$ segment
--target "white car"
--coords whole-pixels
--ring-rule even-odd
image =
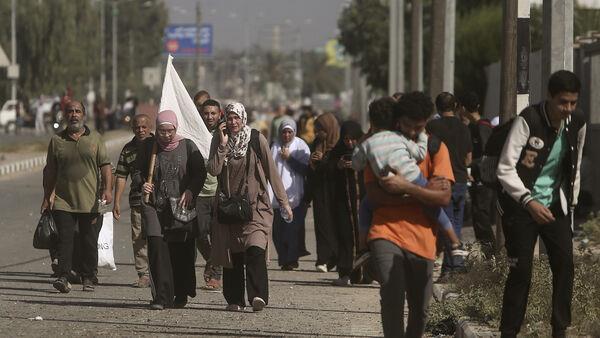
[[[19,111],[22,118],[26,113],[24,107],[22,103],[16,100],[9,100],[5,102],[0,111],[0,127],[5,129],[6,133],[12,132],[16,128],[17,116],[17,103],[19,106]]]

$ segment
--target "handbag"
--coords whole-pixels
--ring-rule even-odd
[[[59,237],[57,228],[54,220],[50,211],[46,209],[42,214],[39,220],[36,228],[34,233],[33,242],[33,247],[37,249],[50,249],[55,247]]]
[[[231,195],[229,187],[229,178],[227,166],[225,166],[226,171],[225,173],[227,190],[228,196],[221,192],[219,194],[219,198],[217,210],[217,220],[222,224],[241,224],[246,223],[252,220],[252,211],[250,202],[248,196],[248,191],[247,186],[242,194],[241,191],[244,179],[240,180],[240,182],[236,195]],[[245,174],[247,175],[249,167],[249,160],[250,156],[248,152],[246,155],[246,170]],[[250,152],[250,146],[247,151]]]

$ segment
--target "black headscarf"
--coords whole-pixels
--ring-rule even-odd
[[[348,154],[352,154],[353,149],[347,148],[344,142],[344,138],[347,136],[352,139],[357,140],[361,138],[364,134],[361,127],[357,122],[349,120],[342,123],[340,131],[340,135],[339,140],[335,146],[332,151],[332,157],[339,159],[342,156]]]

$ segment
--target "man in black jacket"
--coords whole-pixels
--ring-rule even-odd
[[[513,123],[499,160],[497,175],[503,189],[499,197],[502,210],[502,221],[510,270],[505,288],[500,328],[503,337],[515,337],[519,331],[525,314],[530,283],[534,248],[538,235],[542,238],[546,247],[553,276],[552,315],[551,321],[554,337],[564,337],[566,329],[571,324],[571,304],[574,273],[571,217],[579,191],[581,157],[584,143],[586,126],[583,117],[575,112],[581,85],[579,80],[574,73],[562,70],[551,75],[548,84],[548,99],[523,110]]]

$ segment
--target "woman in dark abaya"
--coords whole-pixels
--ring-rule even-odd
[[[325,272],[332,269],[336,265],[338,245],[333,216],[334,186],[333,182],[334,174],[334,165],[331,161],[331,151],[337,143],[339,139],[339,125],[335,117],[332,113],[326,113],[319,116],[315,121],[314,125],[316,138],[313,144],[312,151],[309,163],[309,189],[313,204],[313,211],[317,250],[316,271]]]
[[[339,278],[334,281],[334,285],[347,286],[351,283],[362,283],[362,271],[352,272],[352,266],[358,252],[358,208],[365,191],[363,180],[363,173],[355,171],[352,167],[352,152],[359,139],[364,135],[360,125],[352,120],[342,123],[339,140],[331,152],[331,162],[335,164],[334,169],[334,193],[333,216],[338,245],[337,268]]]

